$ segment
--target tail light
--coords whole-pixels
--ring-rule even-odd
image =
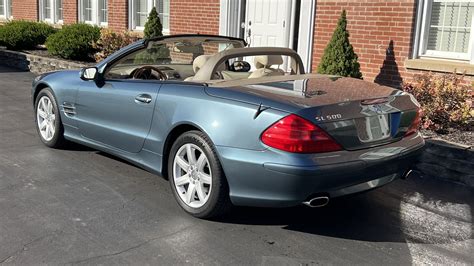
[[[261,141],[265,144],[271,147],[285,151],[295,153],[316,153],[336,151],[342,150],[341,146],[320,128],[309,121],[296,115],[292,114],[283,118],[272,125],[261,134]]]
[[[418,109],[415,117],[412,123],[405,134],[405,136],[408,136],[413,134],[417,132],[419,127],[420,127],[422,115],[422,113],[421,109]]]

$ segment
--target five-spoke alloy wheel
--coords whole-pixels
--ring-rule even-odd
[[[54,96],[50,88],[43,88],[38,94],[35,99],[35,118],[37,127],[36,127],[41,140],[43,143],[50,147],[56,148],[62,146],[65,142],[63,135],[63,129],[59,112],[59,109]]]
[[[36,110],[36,114],[37,124],[41,137],[46,141],[50,141],[53,137],[56,129],[55,126],[55,114],[53,109],[53,105],[51,99],[46,95],[39,98],[39,103]]]
[[[168,166],[168,170],[170,182],[173,192],[180,206],[186,211],[194,216],[201,218],[209,218],[221,215],[230,209],[231,205],[229,197],[228,185],[213,145],[206,135],[198,131],[189,131],[178,137],[171,148]]]

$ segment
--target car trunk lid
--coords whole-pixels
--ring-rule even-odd
[[[412,96],[399,90],[358,79],[311,74],[280,77],[258,81],[250,81],[246,80],[240,81],[240,86],[231,86],[225,82],[212,84],[206,90],[208,94],[218,97],[227,98],[246,102],[261,106],[283,110],[290,113],[294,113],[310,121],[322,128],[347,150],[361,149],[390,143],[401,139],[415,117],[418,104]]]

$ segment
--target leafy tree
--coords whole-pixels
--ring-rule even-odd
[[[155,7],[153,7],[149,14],[147,21],[145,25],[144,33],[144,37],[148,39],[151,38],[156,37],[163,36],[162,31],[162,25],[158,14]]]
[[[325,49],[324,54],[318,67],[318,73],[335,75],[358,78],[362,78],[362,74],[360,71],[360,65],[358,62],[358,57],[349,41],[349,33],[347,30],[346,10],[343,10],[337,26],[330,41]]]

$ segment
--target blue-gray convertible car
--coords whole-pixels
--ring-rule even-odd
[[[302,204],[312,207],[324,206],[333,198],[369,190],[406,176],[424,143],[418,129],[420,122],[419,104],[412,95],[405,92],[358,79],[305,73],[301,58],[292,49],[269,47],[247,47],[244,40],[229,37],[205,35],[175,35],[139,41],[120,50],[95,66],[82,69],[47,73],[35,78],[32,91],[37,131],[43,143],[52,148],[67,145],[68,141],[76,142],[120,157],[150,171],[168,178],[174,195],[179,205],[187,212],[197,217],[206,218],[222,215],[234,205],[269,207],[287,207]]]

